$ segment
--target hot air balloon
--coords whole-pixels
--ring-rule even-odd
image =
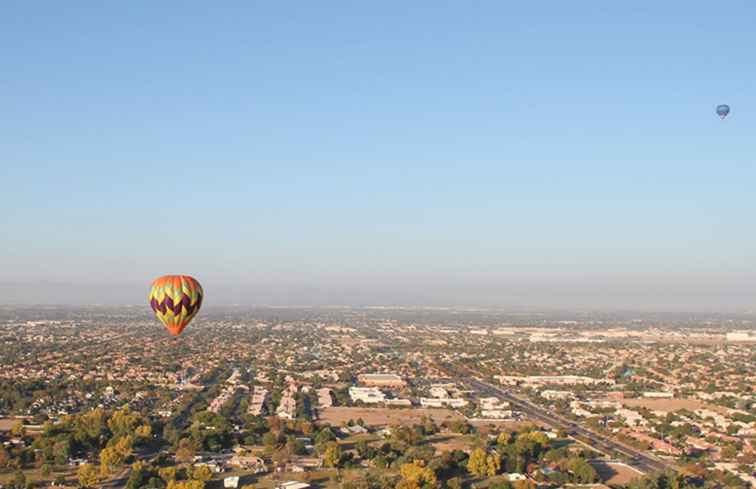
[[[162,322],[171,335],[178,336],[197,314],[201,306],[203,298],[203,289],[197,280],[190,276],[184,275],[167,275],[159,278],[154,281],[148,298],[150,306],[158,319]]]
[[[716,108],[716,112],[720,119],[724,120],[728,115],[730,111],[730,107],[725,104],[721,104],[723,105],[718,105]]]

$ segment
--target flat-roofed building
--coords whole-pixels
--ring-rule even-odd
[[[426,407],[436,407],[434,408],[449,407],[458,408],[466,406],[469,402],[465,399],[459,398],[420,398],[420,402],[421,406]]]
[[[571,392],[567,391],[548,390],[544,390],[540,392],[540,396],[545,399],[550,400],[562,400],[571,399],[575,396]]]
[[[283,395],[281,399],[280,403],[277,409],[276,413],[278,417],[291,420],[296,417],[296,400],[294,394],[291,390],[286,390]]]
[[[505,409],[494,409],[490,410],[481,410],[481,417],[485,419],[513,419],[514,415],[513,411]]]
[[[486,397],[479,399],[480,407],[483,410],[495,410],[508,408],[511,404],[507,401],[503,401],[496,397]]]
[[[412,402],[408,399],[402,399],[396,398],[398,399],[386,399],[384,403],[388,406],[406,407],[410,407],[412,406]]]
[[[264,405],[267,400],[269,396],[268,390],[260,386],[254,386],[252,395],[249,404],[248,410],[248,414],[255,416],[259,416],[263,413]]]
[[[374,387],[349,387],[349,393],[350,397],[353,402],[359,401],[368,404],[380,403],[385,401],[385,393]]]
[[[276,489],[307,489],[311,487],[311,485],[307,483],[298,481],[287,481],[283,482],[276,486]]]
[[[642,395],[645,398],[665,398],[669,399],[674,398],[674,392],[656,392],[646,391],[648,392],[643,392]]]
[[[444,399],[450,397],[448,391],[443,387],[438,386],[434,386],[430,388],[430,392],[431,396],[435,398]]]
[[[329,407],[333,406],[333,402],[332,393],[331,389],[327,388],[322,388],[317,390],[318,398],[318,406],[321,408]]]
[[[495,377],[503,384],[512,385],[526,384],[527,385],[542,385],[546,384],[561,385],[582,385],[615,384],[615,380],[606,378],[602,379],[597,379],[589,377],[572,375],[563,375],[559,376],[499,376]]]
[[[391,387],[400,388],[406,385],[405,381],[398,375],[386,373],[376,373],[372,374],[362,374],[358,376],[358,380],[362,385],[376,387]]]

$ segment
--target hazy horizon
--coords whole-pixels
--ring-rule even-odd
[[[744,292],[721,296],[721,288],[690,287],[683,291],[669,292],[663,283],[650,284],[643,293],[633,289],[609,288],[598,283],[591,286],[559,288],[561,284],[518,284],[493,286],[462,287],[458,284],[437,284],[423,289],[409,285],[392,287],[373,284],[352,287],[335,284],[327,286],[306,283],[232,284],[213,281],[203,281],[206,297],[205,307],[236,306],[248,307],[287,306],[318,307],[334,306],[461,307],[476,307],[517,311],[591,311],[612,312],[617,311],[703,313],[756,313],[750,301],[754,295]],[[76,306],[95,305],[120,306],[145,304],[150,283],[98,283],[0,282],[0,306],[67,305]],[[689,301],[694,295],[702,299],[693,306]]]

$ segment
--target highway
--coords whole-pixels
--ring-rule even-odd
[[[535,405],[529,401],[516,396],[504,389],[488,384],[476,379],[468,377],[465,381],[470,387],[481,395],[498,397],[509,402],[514,409],[522,412],[530,418],[541,421],[549,425],[563,430],[573,437],[578,437],[597,449],[609,454],[618,453],[631,459],[629,464],[646,473],[676,468],[673,465],[634,448],[616,441],[587,429],[572,421],[550,412],[542,407]]]
[[[444,362],[441,368],[457,379],[461,379],[475,391],[482,396],[495,397],[508,401],[514,410],[520,411],[532,419],[543,422],[555,428],[561,429],[571,436],[585,442],[596,449],[609,455],[620,454],[629,458],[628,464],[645,473],[677,469],[674,465],[635,448],[594,432],[571,420],[566,419],[548,410],[497,386],[486,383],[477,378],[474,371],[469,371],[464,374],[451,365]]]

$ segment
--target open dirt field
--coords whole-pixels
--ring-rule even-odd
[[[470,435],[452,434],[443,433],[445,434],[438,434],[433,436],[428,439],[429,443],[440,452],[445,451],[451,451],[456,450],[469,451],[471,447],[473,440]]]
[[[395,424],[413,425],[420,422],[423,416],[430,416],[437,424],[449,420],[464,420],[462,416],[453,411],[445,409],[411,409],[381,408],[343,407],[330,407],[324,409],[319,413],[321,422],[326,422],[337,426],[346,423],[349,419],[356,420],[361,417],[367,425],[380,426]]]
[[[624,464],[605,462],[596,460],[589,463],[595,468],[604,484],[613,486],[616,485],[623,486],[628,484],[633,480],[643,476],[640,472]]]
[[[486,433],[491,430],[492,426],[495,430],[517,431],[525,427],[537,427],[539,424],[527,420],[519,421],[497,420],[488,420],[470,419],[469,423],[485,434]]]
[[[18,420],[12,419],[2,418],[4,419],[0,419],[0,432],[6,431],[10,431],[10,429],[14,426],[17,421]]]
[[[692,411],[706,407],[706,404],[698,400],[692,399],[647,399],[626,399],[622,401],[622,404],[629,407],[644,407],[653,411],[660,411],[671,412],[682,409],[686,409]]]

